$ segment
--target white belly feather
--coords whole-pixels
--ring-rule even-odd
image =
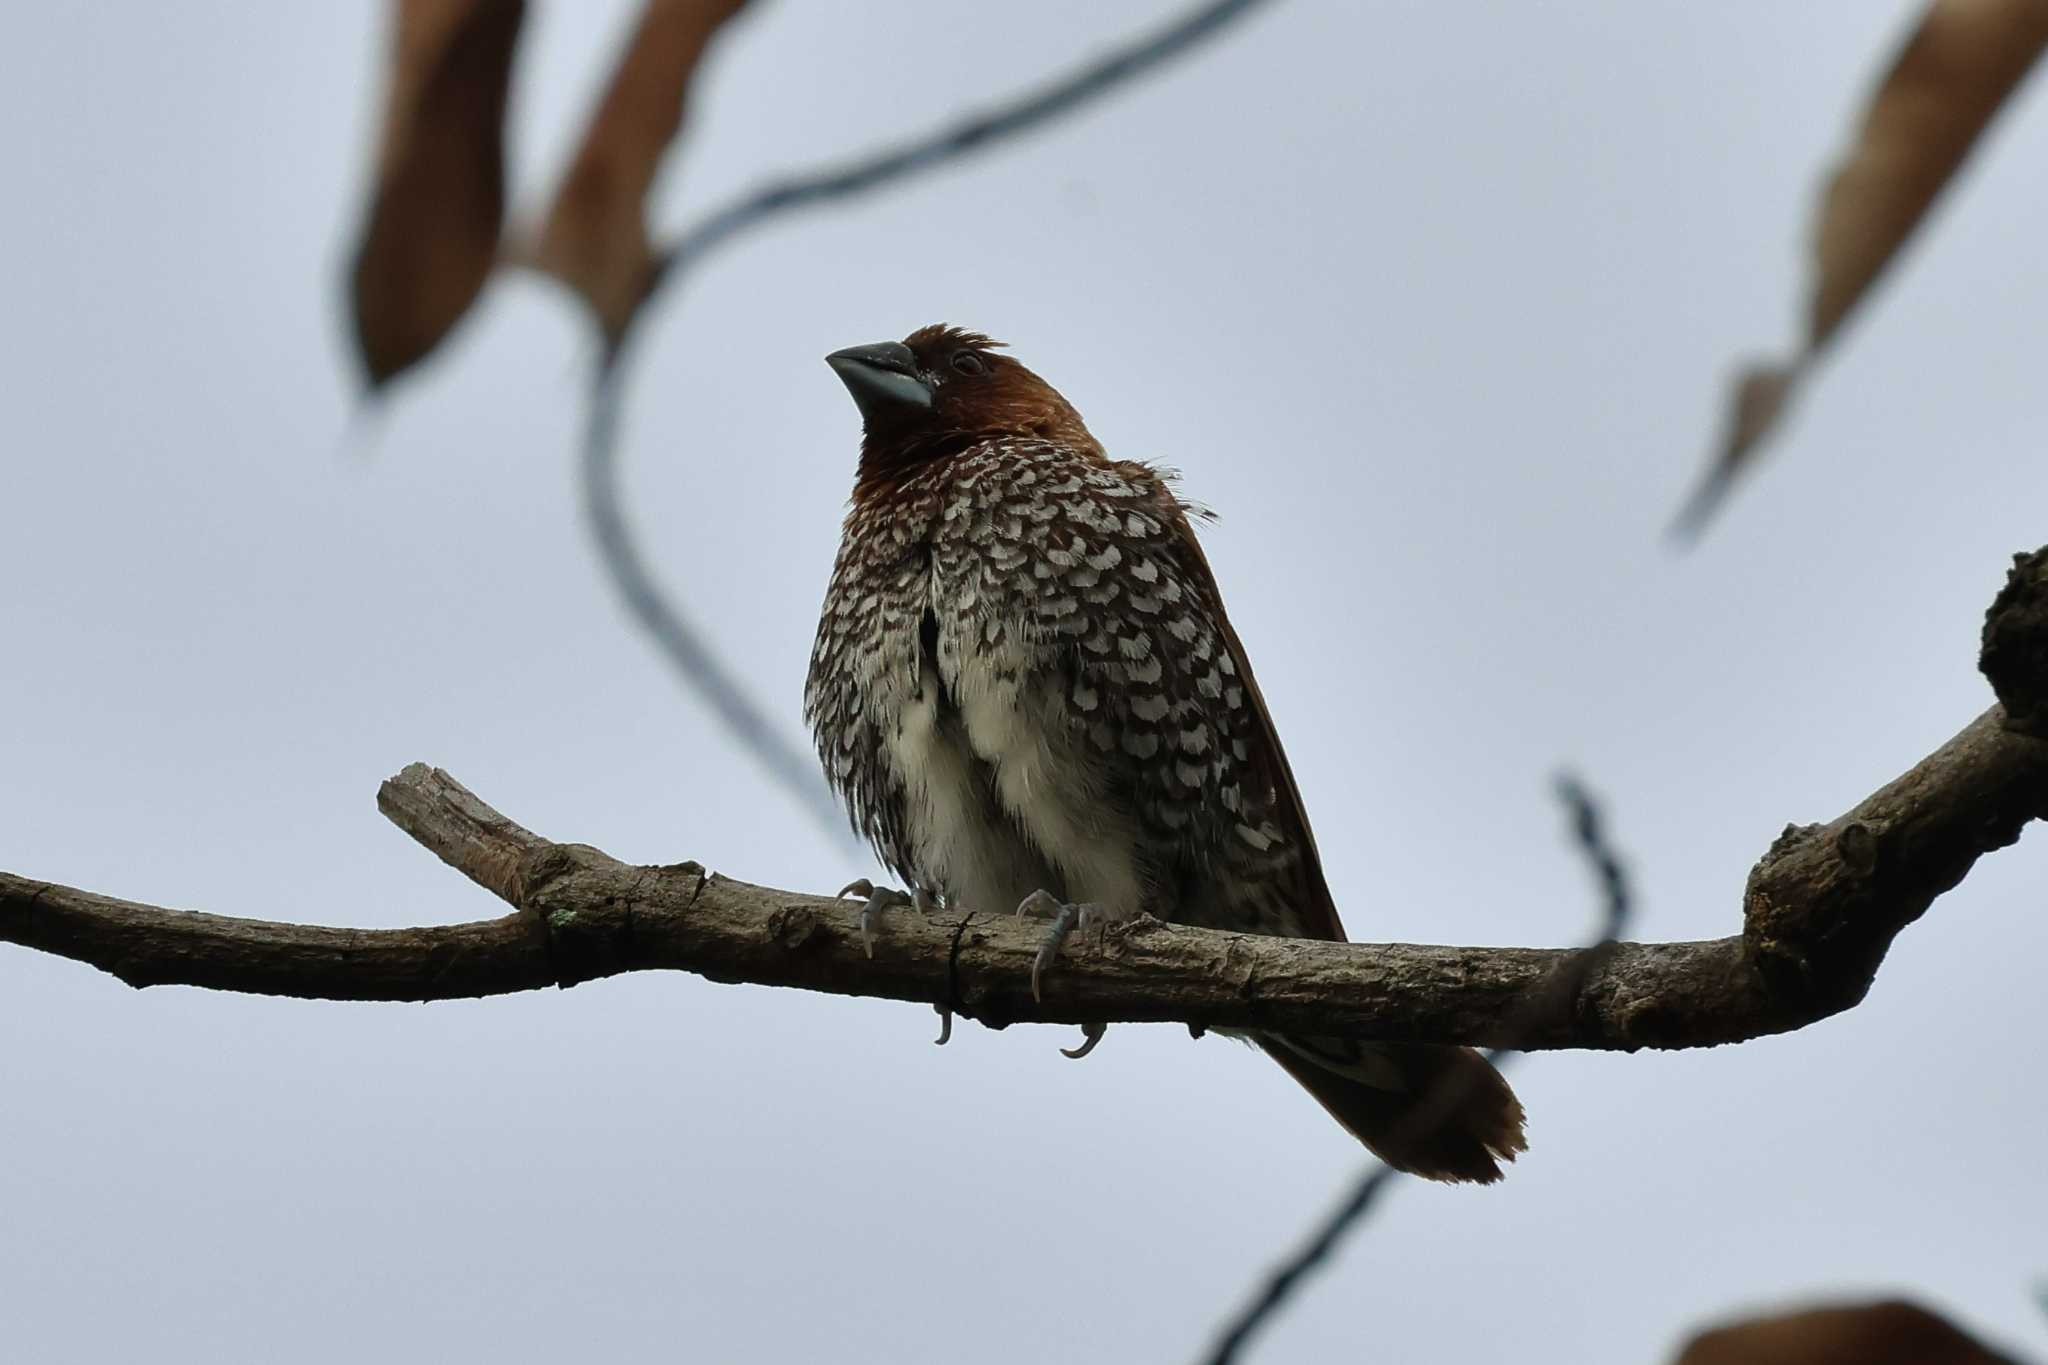
[[[1041,888],[1068,900],[1131,913],[1146,907],[1147,896],[1135,854],[1137,832],[1130,814],[1107,797],[1100,759],[1069,719],[1059,682],[1008,633],[991,645],[971,620],[963,632],[941,624],[938,660],[923,659],[918,689],[904,702],[899,724],[889,728],[890,759],[904,778],[919,872],[926,883],[969,909],[1002,913]],[[945,674],[943,691],[933,665]]]
[[[996,818],[988,772],[968,747],[959,720],[942,715],[940,684],[929,660],[923,663],[917,691],[905,699],[897,724],[886,730],[889,760],[904,780],[908,832],[920,883],[968,909],[987,912],[1007,912],[1048,879],[1044,864],[1006,821]]]

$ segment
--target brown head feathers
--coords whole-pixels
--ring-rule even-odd
[[[838,355],[866,353],[888,369],[885,401],[877,402],[861,391],[861,367],[837,368],[863,408],[864,430],[857,493],[995,437],[1037,438],[1101,456],[1103,452],[1072,405],[1057,390],[1013,357],[999,353],[1003,344],[981,333],[939,323],[914,330],[899,343],[908,356],[886,344]]]

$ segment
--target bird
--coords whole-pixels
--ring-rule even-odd
[[[894,341],[848,347],[825,357],[856,403],[863,427],[851,496],[810,659],[803,706],[826,775],[854,825],[907,890],[856,882],[864,941],[895,906],[1052,914],[1055,924],[1037,964],[1044,967],[1073,923],[1147,916],[1234,932],[1339,940],[1345,938],[1294,775],[1192,524],[1207,513],[1181,497],[1172,469],[1110,457],[1071,402],[984,333],[933,323]],[[1438,1181],[1491,1183],[1525,1146],[1522,1106],[1497,1069],[1471,1048],[1251,1031],[1247,1036],[1387,1165]]]

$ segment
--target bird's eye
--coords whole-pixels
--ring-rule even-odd
[[[987,373],[987,364],[981,356],[972,351],[963,350],[953,354],[950,362],[953,369],[960,374],[970,376],[978,376]]]

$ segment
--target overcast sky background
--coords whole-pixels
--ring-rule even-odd
[[[1642,894],[1642,939],[1733,933],[1745,873],[1785,822],[1832,819],[1989,704],[1973,662],[1981,616],[2013,551],[2041,544],[2046,82],[2038,78],[1702,548],[1680,557],[1660,538],[1716,427],[1731,359],[1793,334],[1809,196],[1916,5],[1291,3],[1083,118],[900,191],[753,236],[664,303],[639,356],[624,439],[629,508],[655,563],[790,731],[856,448],[857,416],[820,356],[941,319],[990,330],[1067,393],[1115,455],[1173,462],[1222,519],[1205,540],[1292,757],[1354,937],[1554,945],[1585,933],[1596,899],[1547,784],[1568,763],[1601,792]],[[382,5],[9,5],[0,16],[0,159],[8,169],[0,524],[0,868],[174,907],[370,927],[491,916],[494,903],[377,817],[376,784],[410,760],[437,762],[528,827],[648,863],[693,858],[742,878],[822,891],[867,871],[746,765],[618,610],[577,520],[573,458],[591,342],[567,298],[536,279],[506,279],[364,443],[337,302],[381,93]],[[1188,1359],[1364,1164],[1355,1145],[1254,1053],[1174,1028],[1119,1027],[1084,1065],[1060,1058],[1069,1030],[965,1028],[941,1051],[927,1010],[649,975],[477,1003],[348,1006],[127,987],[80,965],[0,947],[0,1327],[17,1359]],[[2008,1346],[2048,1356],[2040,974],[2048,839],[2039,833],[1982,866],[1899,941],[1864,1006],[1796,1036],[1683,1055],[1542,1054],[1517,1067],[1533,1148],[1496,1189],[1402,1188],[1261,1345],[1257,1359],[1656,1361],[1698,1320],[1821,1294],[1910,1290]],[[931,126],[1174,10],[1167,2],[975,7],[779,0],[717,46],[656,215],[669,228],[764,176]],[[515,92],[516,185],[530,208],[573,141],[631,8],[615,2],[536,6]]]

